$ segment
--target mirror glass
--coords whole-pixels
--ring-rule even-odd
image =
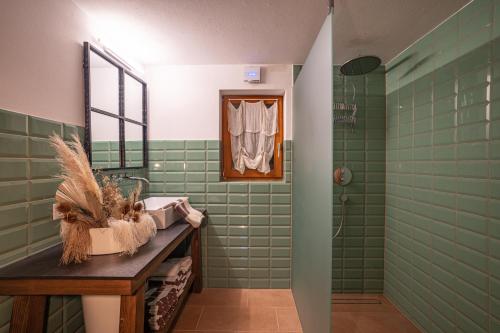
[[[119,69],[115,66],[94,52],[90,52],[90,77],[91,107],[97,109],[118,115],[119,113]]]
[[[125,117],[143,123],[143,87],[142,83],[138,81],[129,75],[125,74],[125,78],[124,82],[125,86]]]
[[[91,125],[92,168],[96,169],[113,168],[120,168],[119,145],[119,119],[111,117],[95,112],[91,112]]]
[[[124,168],[132,167],[137,168],[147,167],[148,153],[145,149],[147,145],[143,139],[147,133],[147,104],[145,100],[147,93],[147,84],[127,66],[120,62],[119,58],[85,41],[84,46],[84,69],[86,126],[85,133],[85,144],[93,169]]]
[[[125,167],[140,167],[144,165],[143,158],[143,126],[139,125],[129,122],[125,121]]]

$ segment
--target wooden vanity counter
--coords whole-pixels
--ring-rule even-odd
[[[14,296],[13,308],[10,325],[10,332],[42,333],[44,329],[47,300],[49,295],[121,295],[120,316],[120,332],[144,332],[144,296],[146,280],[154,273],[162,262],[184,241],[190,236],[192,263],[192,286],[194,292],[201,292],[202,288],[200,228],[196,229],[181,219],[166,230],[159,230],[154,238],[142,247],[132,256],[115,254],[111,255],[92,256],[88,262],[63,266],[59,262],[62,252],[62,245],[59,244],[0,269],[0,295]],[[186,285],[186,293],[191,289]],[[183,306],[180,300],[178,306]]]

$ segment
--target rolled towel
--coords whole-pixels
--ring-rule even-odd
[[[152,298],[153,294],[157,293],[158,287],[151,287],[153,288],[149,288],[145,293],[145,297],[146,303]]]
[[[192,257],[190,256],[184,256],[186,257],[178,258],[178,262],[181,268],[181,270],[187,270],[191,268],[192,264]]]
[[[192,257],[188,256],[181,258],[173,258],[169,259],[161,264],[157,270],[153,274],[153,276],[158,277],[171,277],[176,278],[182,270],[185,274],[191,267],[192,263]]]
[[[178,279],[178,280],[170,282],[171,281],[161,280],[150,280],[150,282],[154,288],[162,288],[166,286],[167,286],[173,289],[178,297],[180,297],[184,291],[187,283],[191,275],[191,272],[187,272],[189,273],[184,277]]]
[[[153,294],[150,295],[146,302],[147,310],[149,317],[148,321],[150,329],[154,331],[164,329],[168,321],[172,316],[176,306],[178,299],[177,292],[176,288],[169,286],[165,285],[155,290]]]
[[[179,263],[168,260],[160,265],[153,275],[153,276],[165,278],[166,277],[174,277],[174,278],[178,276],[180,268],[181,267]]]
[[[180,200],[175,206],[175,211],[179,214],[189,223],[195,228],[197,228],[200,226],[204,216],[202,213],[195,209],[190,206],[187,200]]]
[[[191,275],[191,271],[189,271],[185,276],[181,277],[174,281],[170,281],[166,280],[162,281],[163,284],[172,287],[174,287],[177,293],[177,295],[179,298],[182,294],[187,283],[187,282]]]
[[[183,278],[180,282],[180,284],[176,286],[177,292],[177,296],[180,297],[184,291],[184,290],[186,286],[187,282],[191,275],[191,271],[190,273],[189,271],[185,278]]]
[[[204,217],[203,213],[198,210],[197,210],[192,207],[187,199],[188,198],[182,198],[184,199],[180,199],[177,201],[184,203],[182,204],[186,207],[188,211],[196,215],[201,217],[202,218]]]
[[[165,281],[171,282],[176,281],[179,279],[183,278],[188,275],[191,271],[190,267],[189,269],[183,270],[185,269],[180,269],[177,276],[156,276],[156,278],[161,279],[162,279]]]
[[[183,272],[176,277],[155,276],[151,276],[148,281],[149,281],[152,287],[165,284],[178,285],[180,285],[182,281],[184,281],[188,278],[191,273],[191,270],[186,271],[188,272]]]

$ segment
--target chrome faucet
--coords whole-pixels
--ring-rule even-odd
[[[150,182],[147,178],[134,176],[128,176],[126,175],[120,178],[124,179],[135,180],[136,180],[144,182],[148,184],[150,184]]]
[[[120,180],[125,180],[123,179],[130,180],[135,180],[140,181],[149,185],[150,183],[150,181],[146,178],[145,177],[129,176],[125,174],[126,175],[120,176],[122,175],[118,176],[119,181]],[[146,205],[144,197],[143,197],[142,201],[144,210],[146,210]]]

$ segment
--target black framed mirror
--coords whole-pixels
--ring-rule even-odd
[[[84,42],[83,46],[84,52],[85,123],[85,148],[90,162],[93,169],[103,170],[131,168],[146,168],[148,163],[147,122],[147,84],[140,78],[133,74],[128,66],[114,57],[107,54],[88,42]]]

